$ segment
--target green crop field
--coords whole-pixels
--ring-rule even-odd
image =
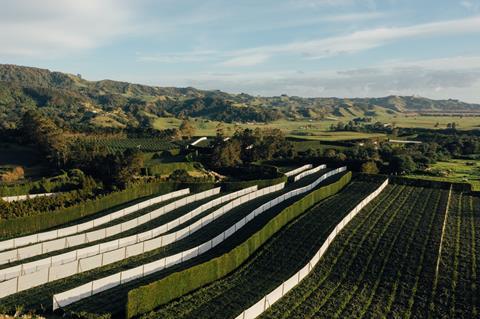
[[[270,240],[251,258],[238,270],[224,278],[179,299],[144,316],[144,318],[232,318],[268,293],[292,275],[308,261],[316,252],[315,247],[319,247],[339,221],[356,205],[378,187],[380,183],[353,182],[339,193],[318,204],[284,228]]]
[[[480,198],[476,195],[453,192],[449,201],[449,190],[391,185],[375,200],[371,203],[341,232],[312,273],[300,284],[266,312],[261,318],[474,318],[478,318],[479,302],[477,267],[479,260],[477,248],[480,241]],[[445,228],[442,235],[442,229],[445,222]]]
[[[1,302],[4,307],[12,308],[19,304],[24,304],[26,309],[40,309],[44,307],[51,307],[52,295],[75,287],[95,279],[101,278],[126,269],[130,269],[145,263],[153,261],[161,258],[198,245],[214,237],[235,223],[261,204],[291,190],[311,183],[326,171],[321,171],[288,186],[283,190],[261,197],[236,208],[184,239],[162,248],[109,265],[40,286],[2,299]],[[94,312],[110,312],[123,314],[127,294],[129,290],[149,282],[163,277],[172,272],[189,267],[196,263],[207,260],[218,254],[235,246],[257,229],[263,225],[285,207],[296,201],[299,197],[295,197],[288,200],[256,218],[252,223],[252,228],[243,229],[224,245],[220,245],[211,251],[201,256],[181,264],[141,279],[136,280],[73,304],[66,309],[83,310]],[[194,204],[166,215],[160,219],[164,222],[179,216],[195,206]],[[212,212],[215,209],[211,209],[198,216],[198,219]],[[142,230],[158,225],[159,221],[151,225],[145,225]],[[333,177],[319,186],[328,183],[338,177]],[[40,256],[32,259],[37,260]]]

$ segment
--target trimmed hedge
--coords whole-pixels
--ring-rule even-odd
[[[4,239],[20,235],[41,231],[74,221],[81,218],[101,212],[103,210],[110,209],[115,206],[122,205],[134,200],[151,195],[167,193],[182,188],[190,187],[192,192],[202,191],[214,187],[213,183],[204,183],[184,184],[161,182],[149,183],[135,185],[124,190],[111,193],[93,200],[88,200],[82,203],[50,212],[45,212],[34,215],[8,220],[0,220],[0,238]]]
[[[127,318],[131,318],[143,314],[199,288],[223,277],[237,268],[243,263],[262,245],[277,232],[288,223],[302,214],[321,200],[333,195],[339,191],[351,181],[351,172],[348,172],[337,181],[329,185],[324,186],[312,192],[288,207],[284,209],[264,226],[240,245],[227,253],[203,263],[179,272],[174,273],[162,279],[141,287],[129,291],[126,309],[126,314]]]

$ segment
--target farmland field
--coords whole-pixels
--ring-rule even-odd
[[[268,310],[261,318],[461,318],[471,318],[478,317],[479,304],[477,278],[478,253],[480,221],[479,196],[452,191],[449,201],[449,190],[396,185],[390,185],[378,198],[371,203],[339,234],[315,269],[304,281]],[[441,230],[446,223],[443,235]]]
[[[381,183],[353,182],[338,194],[331,197],[313,207],[306,213],[292,222],[270,240],[251,258],[239,269],[226,277],[191,294],[185,296],[145,316],[147,318],[232,318],[292,275],[310,259],[338,222],[357,204],[377,188]]]
[[[6,307],[13,307],[19,303],[24,304],[27,309],[39,309],[39,307],[51,307],[52,295],[72,288],[95,279],[99,278],[155,260],[195,246],[215,236],[220,233],[259,205],[288,191],[308,184],[312,182],[326,171],[320,172],[307,177],[296,183],[292,184],[281,191],[264,196],[240,206],[214,221],[186,238],[172,244],[138,256],[132,257],[116,263],[43,285],[2,299],[2,304]],[[291,204],[299,198],[291,198],[280,205],[259,216],[252,224],[252,228],[244,229],[226,242],[230,244],[221,245],[209,253],[205,254],[200,257],[160,272],[107,291],[103,293],[70,306],[71,309],[86,310],[97,312],[123,312],[126,295],[129,289],[162,277],[171,272],[211,258],[213,254],[217,254],[238,242],[243,238],[262,225],[287,205]],[[171,212],[176,216],[182,215],[183,210]],[[334,180],[338,177],[334,177],[329,180]],[[205,212],[202,216],[212,211]]]
[[[346,114],[342,117],[338,117],[321,120],[280,120],[271,122],[266,124],[260,123],[256,124],[240,123],[236,124],[222,123],[228,135],[233,133],[236,127],[249,128],[253,129],[258,128],[277,128],[282,130],[287,136],[306,138],[313,140],[317,140],[332,141],[358,139],[371,137],[386,136],[381,134],[374,134],[358,132],[333,132],[329,131],[330,126],[340,121],[346,123],[359,116],[362,117],[365,115],[359,114],[354,116],[350,114]],[[396,127],[441,129],[445,129],[448,123],[459,123],[458,129],[463,130],[480,128],[480,117],[438,116],[408,116],[401,114],[397,114],[393,115],[378,111],[376,116],[372,116],[372,122],[379,121],[383,123],[394,123]],[[192,122],[196,130],[196,135],[201,136],[214,136],[216,133],[216,127],[220,122],[198,118]],[[157,118],[155,121],[155,128],[159,129],[172,128],[178,128],[182,120],[174,118]]]

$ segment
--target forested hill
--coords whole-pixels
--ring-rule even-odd
[[[480,105],[464,103],[456,100],[435,100],[419,97],[392,96],[380,98],[354,98],[350,99],[330,98],[304,98],[284,95],[276,97],[261,97],[244,94],[230,94],[219,91],[207,91],[190,88],[156,87],[109,80],[95,81],[84,80],[80,76],[36,68],[11,65],[0,65],[0,128],[13,128],[26,110],[37,109],[53,118],[57,124],[77,130],[95,129],[101,127],[150,126],[154,118],[163,116],[190,117],[199,117],[230,122],[262,122],[285,118],[305,118],[318,119],[331,116],[338,118],[344,116],[368,116],[376,112],[403,113],[480,113]]]

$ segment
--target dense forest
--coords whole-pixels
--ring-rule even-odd
[[[279,119],[296,119],[300,118],[319,119],[329,116],[340,116],[344,113],[364,114],[367,116],[379,107],[390,113],[406,113],[413,112],[431,114],[446,114],[454,111],[468,114],[480,112],[480,105],[464,103],[456,100],[434,100],[418,97],[406,97],[392,96],[381,98],[355,98],[351,99],[329,98],[306,98],[284,95],[276,97],[262,97],[245,94],[230,94],[219,91],[206,91],[189,88],[156,87],[108,80],[98,81],[86,81],[80,76],[35,68],[10,65],[0,65],[0,128],[15,128],[26,111],[36,109],[53,120],[58,126],[77,131],[90,131],[122,129],[130,127],[152,128],[152,119],[163,116],[186,117],[197,117],[228,122],[267,122]]]

